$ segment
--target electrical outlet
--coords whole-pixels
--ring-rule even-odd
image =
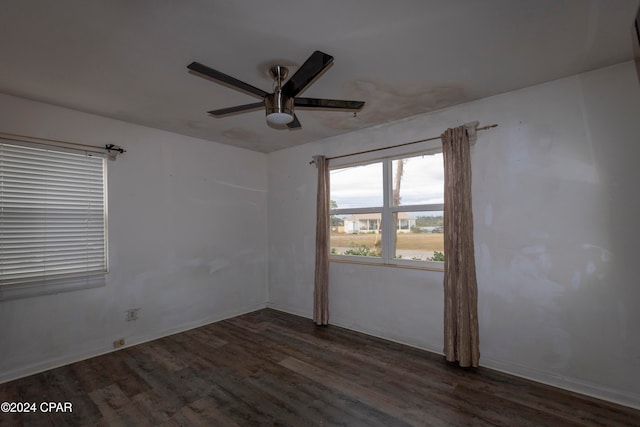
[[[113,343],[113,347],[115,348],[119,348],[125,345],[125,339],[123,338],[116,340]]]
[[[141,308],[132,308],[134,309],[129,309],[125,311],[126,315],[125,319],[127,322],[136,320],[139,318],[139,314],[138,313],[140,309]]]

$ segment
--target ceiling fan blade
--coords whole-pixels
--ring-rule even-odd
[[[293,121],[289,122],[286,126],[290,129],[294,129],[301,128],[301,125],[297,117],[298,116],[294,114],[294,118]]]
[[[303,64],[285,84],[282,89],[283,93],[290,97],[294,97],[300,93],[305,89],[329,67],[332,63],[334,58],[332,56],[320,51],[315,51]]]
[[[365,102],[363,101],[338,100],[332,99],[304,98],[295,98],[294,103],[296,107],[306,108],[327,109],[336,109],[359,110],[364,106]]]
[[[231,88],[241,91],[260,98],[264,98],[268,93],[260,89],[211,68],[197,62],[193,62],[187,66],[188,69],[207,77],[208,77]]]
[[[214,116],[224,116],[229,115],[235,113],[241,113],[264,108],[264,102],[258,102],[254,103],[237,106],[209,111],[208,113]]]

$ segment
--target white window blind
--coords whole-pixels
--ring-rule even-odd
[[[0,142],[0,285],[39,282],[69,277],[82,277],[107,273],[106,236],[105,162],[102,158],[73,153],[20,146]]]

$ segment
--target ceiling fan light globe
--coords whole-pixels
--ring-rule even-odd
[[[289,123],[293,120],[293,115],[286,113],[279,112],[275,112],[273,113],[267,114],[266,119],[268,122],[277,125],[283,125]]]

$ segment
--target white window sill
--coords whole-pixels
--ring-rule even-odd
[[[427,265],[420,265],[416,263],[405,262],[389,263],[385,263],[379,258],[371,258],[366,260],[358,258],[368,258],[366,257],[348,257],[340,256],[338,257],[334,256],[329,258],[329,262],[340,263],[364,265],[368,265],[380,267],[385,267],[407,269],[433,271],[440,272],[444,272],[444,267],[443,263],[433,262],[423,263]]]

